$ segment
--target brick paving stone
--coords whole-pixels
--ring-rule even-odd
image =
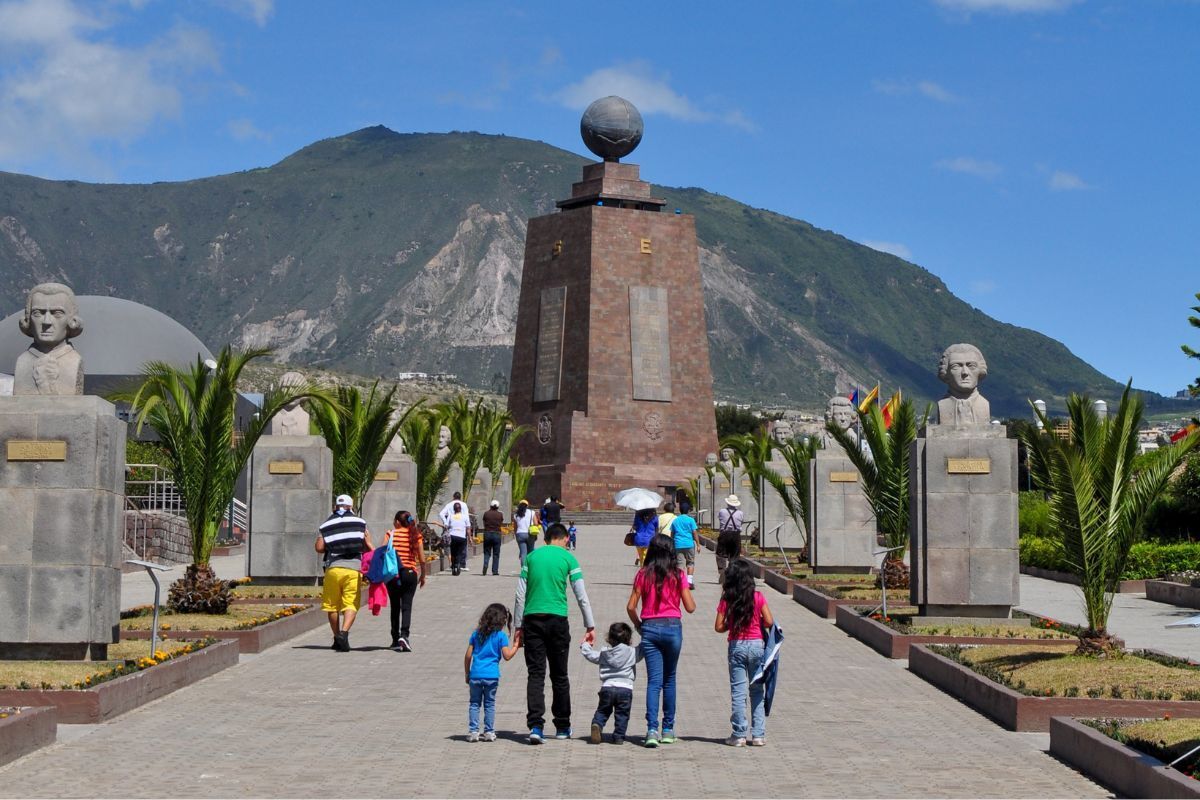
[[[697,614],[685,619],[684,652],[679,674],[678,743],[650,751],[635,744],[591,746],[585,739],[598,688],[597,669],[575,654],[570,662],[576,740],[531,747],[524,743],[524,666],[521,654],[505,665],[498,695],[497,743],[465,743],[467,694],[461,671],[466,638],[486,602],[512,603],[517,549],[505,544],[500,577],[439,574],[416,597],[412,654],[387,651],[387,616],[362,616],[351,637],[355,652],[331,653],[327,629],[306,634],[83,734],[65,730],[58,743],[0,768],[0,795],[15,797],[88,796],[153,797],[579,797],[1104,797],[1104,790],[1045,753],[1046,737],[1007,732],[776,592],[763,588],[787,636],[777,703],[767,722],[768,747],[736,749],[719,744],[729,733],[729,696],[723,636],[711,631],[718,592],[711,554],[698,558]],[[579,552],[600,629],[621,618],[634,570],[631,551],[621,545],[624,527],[581,529]],[[644,734],[644,674],[639,675],[630,734]],[[581,622],[572,602],[572,634],[582,636]]]

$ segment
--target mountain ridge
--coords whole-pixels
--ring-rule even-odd
[[[473,385],[488,385],[508,371],[527,219],[555,211],[555,201],[567,196],[587,159],[541,142],[483,133],[401,133],[375,126],[309,144],[268,167],[185,181],[144,184],[93,184],[0,173],[0,303],[15,311],[31,284],[61,279],[85,294],[113,294],[153,306],[190,327],[208,346],[270,344],[282,359],[387,377],[401,371],[455,372]],[[653,186],[658,197],[696,217],[713,374],[718,396],[819,408],[830,394],[879,380],[923,401],[943,394],[934,372],[942,347],[957,341],[972,341],[983,349],[992,373],[983,388],[997,413],[1027,415],[1026,398],[1040,396],[1056,408],[1071,389],[1113,399],[1120,387],[1051,338],[992,318],[959,299],[929,270],[799,220],[694,187]]]

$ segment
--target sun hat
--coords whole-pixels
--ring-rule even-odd
[[[736,508],[740,507],[741,503],[736,494],[732,494],[727,497],[725,501],[727,505],[731,507]]]
[[[340,506],[346,506],[352,508],[353,506],[353,499],[349,495],[343,494],[338,496],[335,501],[335,505]]]

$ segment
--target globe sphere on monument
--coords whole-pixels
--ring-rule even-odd
[[[634,105],[623,98],[616,96],[608,96],[595,101],[585,110],[580,123],[582,139],[592,153],[607,161],[616,161],[632,152],[641,141],[644,128],[642,117]]]

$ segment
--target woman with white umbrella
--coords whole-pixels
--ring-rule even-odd
[[[646,549],[658,529],[656,509],[663,499],[661,495],[642,488],[631,488],[619,492],[615,497],[616,505],[636,511],[629,534],[632,535],[632,542],[637,550],[637,559],[635,564],[639,566],[643,563]]]

